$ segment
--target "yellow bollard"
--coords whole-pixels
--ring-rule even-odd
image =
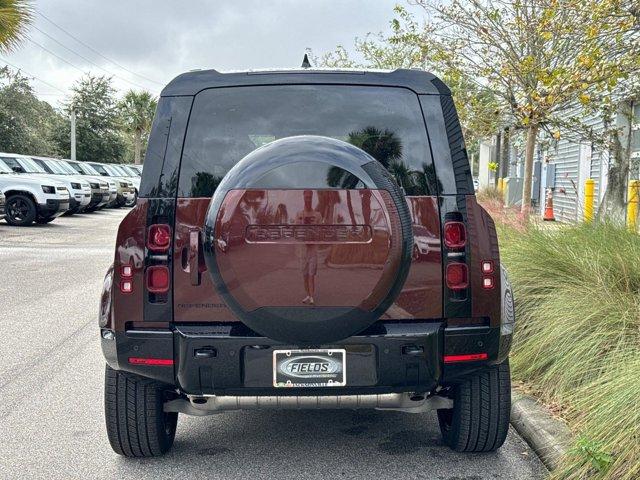
[[[585,183],[585,187],[584,214],[584,222],[590,222],[593,220],[594,212],[595,185],[595,181],[592,179],[587,179]]]
[[[504,191],[504,179],[502,178],[498,178],[497,185],[498,192],[499,192],[502,194]]]
[[[627,218],[627,227],[630,232],[636,232],[636,226],[638,211],[638,201],[639,203],[638,191],[640,187],[640,180],[629,180],[628,191]]]

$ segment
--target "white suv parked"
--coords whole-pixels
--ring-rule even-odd
[[[17,175],[4,162],[0,162],[0,190],[6,197],[6,215],[5,219],[10,225],[21,226],[28,226],[34,222],[43,224],[51,221],[69,209],[70,196],[65,184],[49,178],[37,177],[23,174]]]
[[[90,183],[88,180],[76,175],[71,175],[66,171],[54,160],[43,157],[29,157],[44,174],[50,175],[54,175],[57,180],[67,183],[67,186],[70,192],[70,210],[66,213],[71,214],[81,212],[91,203],[92,191]]]
[[[95,170],[89,163],[81,161],[65,159],[65,162],[81,175],[90,175],[94,178],[103,178],[102,174]],[[105,178],[102,180],[108,183],[110,195],[108,203],[104,206],[110,207],[116,204],[118,192],[118,187],[115,180]]]
[[[27,174],[31,176],[49,179],[63,183],[66,187],[70,194],[70,202],[69,209],[67,213],[71,214],[76,212],[90,203],[91,187],[87,181],[77,177],[71,177],[65,176],[62,172],[53,174],[49,173],[40,165],[35,162],[31,157],[23,155],[0,153],[0,161],[19,174]]]

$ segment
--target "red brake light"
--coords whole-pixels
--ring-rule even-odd
[[[461,362],[488,360],[488,353],[477,353],[475,354],[449,355],[444,355],[444,362],[445,364]]]
[[[466,264],[456,262],[452,262],[447,265],[446,270],[446,282],[449,289],[454,290],[462,290],[468,287],[468,269]]]
[[[154,252],[164,252],[168,250],[171,239],[171,229],[169,225],[163,224],[154,224],[149,227],[147,239],[147,248]]]
[[[484,274],[488,274],[493,273],[494,269],[494,266],[493,261],[483,261],[482,264],[482,271]]]
[[[455,221],[450,221],[445,223],[444,228],[444,241],[447,248],[454,249],[458,249],[463,248],[466,244],[466,231],[464,223]]]
[[[144,358],[140,357],[129,357],[129,363],[135,365],[160,366],[171,366],[175,363],[173,359]]]
[[[150,266],[146,272],[146,283],[148,291],[154,293],[166,293],[169,289],[169,284],[170,274],[167,266]]]

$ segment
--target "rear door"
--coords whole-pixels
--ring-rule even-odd
[[[437,191],[437,182],[428,138],[418,96],[409,89],[392,87],[317,85],[274,85],[237,87],[204,90],[195,96],[186,134],[177,184],[173,277],[174,322],[224,322],[236,320],[215,290],[203,261],[202,248],[202,230],[211,198],[217,186],[229,169],[250,152],[274,140],[297,135],[321,135],[349,142],[364,150],[383,164],[403,188],[410,208],[414,230],[414,254],[407,281],[400,296],[382,318],[402,320],[423,319],[437,319],[442,317],[442,282],[440,218]],[[339,273],[341,267],[361,268],[366,276],[366,260],[357,266],[354,259],[334,252],[328,247],[326,256],[318,264],[318,302],[330,292],[320,290],[331,282],[321,281]],[[356,223],[355,216],[360,215],[351,204],[332,209],[335,223]],[[316,204],[313,208],[326,214],[326,205]],[[292,292],[303,300],[305,294],[302,284],[299,292]],[[243,242],[244,238],[228,239]]]

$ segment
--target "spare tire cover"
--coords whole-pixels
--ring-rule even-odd
[[[375,159],[354,145],[331,138],[315,136],[297,136],[274,141],[251,152],[232,168],[221,181],[211,201],[205,223],[205,260],[215,286],[229,308],[252,330],[269,338],[298,345],[322,345],[357,334],[377,321],[399,294],[406,279],[411,260],[412,234],[410,213],[401,190],[389,172]]]

